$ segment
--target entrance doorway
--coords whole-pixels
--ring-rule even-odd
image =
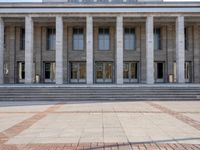
[[[18,83],[24,83],[25,81],[25,63],[23,62],[18,62]]]
[[[56,69],[56,65],[55,62],[45,62],[44,65],[44,82],[47,83],[51,83],[55,82]]]
[[[190,61],[186,61],[184,66],[184,70],[185,82],[187,83],[191,83],[192,81],[192,62]],[[173,65],[174,77],[174,82],[176,82],[176,63],[175,61]]]
[[[164,78],[165,64],[164,62],[155,62],[154,65],[154,70],[155,82],[158,83],[163,83],[164,82]]]
[[[124,84],[125,83],[137,83],[138,81],[138,63],[136,62],[124,62],[123,71]]]
[[[71,62],[70,65],[71,72],[70,75],[70,82],[73,83],[85,83],[86,81],[86,63],[84,62]]]
[[[96,79],[96,83],[113,83],[113,63],[111,62],[96,62],[95,65],[95,69],[96,73],[95,75]]]

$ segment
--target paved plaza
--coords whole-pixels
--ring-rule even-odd
[[[35,150],[73,150],[77,149],[96,150],[116,150],[120,149],[127,150],[185,150],[200,150],[200,101],[151,101],[129,102],[107,102],[91,101],[85,102],[81,101],[69,102],[60,102],[56,101],[50,102],[36,101],[38,102],[0,102],[0,150],[16,150],[14,149],[24,150],[28,149]]]

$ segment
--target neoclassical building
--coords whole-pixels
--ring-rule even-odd
[[[14,84],[23,83],[28,84],[41,83],[70,84],[139,84],[144,83],[148,84],[161,83],[200,83],[200,3],[196,2],[164,2],[161,0],[45,0],[41,3],[0,3],[0,84]]]

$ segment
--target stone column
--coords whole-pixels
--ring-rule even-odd
[[[0,18],[0,84],[3,84],[4,82],[4,23],[2,18]]]
[[[63,84],[63,18],[61,16],[57,16],[56,19],[56,84]]]
[[[86,66],[87,72],[86,70],[87,76],[86,74],[87,78],[87,84],[93,84],[93,20],[92,16],[87,16],[86,21],[87,19],[86,28],[86,33],[87,31],[86,36]]]
[[[116,25],[116,68],[115,66],[116,70],[116,83],[119,84],[123,84],[123,18],[122,16],[118,16],[117,18]]]
[[[178,16],[176,20],[176,73],[177,83],[184,83],[185,81],[184,72],[185,56],[185,44],[184,37],[185,39],[184,34],[184,17],[182,16]]]
[[[195,24],[194,27],[193,31],[194,39],[194,72],[193,70],[194,74],[194,83],[200,83],[200,53],[199,48],[200,50],[199,40],[200,36],[199,35],[200,31],[199,33],[199,26]]]
[[[27,84],[31,84],[33,81],[33,22],[32,17],[28,16],[26,16],[25,19],[25,83]]]
[[[154,28],[153,21],[153,16],[148,16],[146,20],[146,70],[147,68],[146,73],[146,83],[149,84],[154,84],[154,43],[153,28]]]

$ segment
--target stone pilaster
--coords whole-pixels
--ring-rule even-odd
[[[4,23],[2,18],[0,18],[0,84],[3,84],[4,82]]]
[[[200,36],[199,35],[200,31],[199,33],[199,29],[198,25],[194,25],[193,36],[194,34],[194,83],[199,83],[200,81],[200,53],[199,48],[200,50],[199,40]]]
[[[61,16],[57,16],[56,19],[56,84],[63,84],[63,18]]]
[[[115,66],[116,70],[116,83],[119,84],[123,84],[123,18],[122,16],[118,16],[117,18],[116,25],[116,47],[117,45],[116,50],[116,68]]]
[[[149,84],[153,84],[154,82],[154,44],[153,27],[154,27],[153,22],[153,16],[148,16],[146,22],[146,67],[147,71],[146,72],[146,83]]]
[[[176,73],[177,83],[184,83],[185,81],[184,72],[185,56],[185,46],[184,42],[185,44],[184,37],[184,17],[182,16],[178,16],[176,20]]]
[[[27,84],[31,84],[33,81],[33,22],[32,17],[28,16],[26,16],[25,19],[25,83]]]
[[[173,50],[174,46],[173,39],[173,25],[168,25],[167,28],[167,70],[168,74],[166,75],[172,75],[174,74],[173,69],[173,62],[174,64],[173,57]],[[168,81],[169,83],[169,78]]]
[[[87,19],[86,26],[86,41],[87,39],[86,44],[86,66],[87,72],[86,70],[87,76],[86,74],[87,78],[87,84],[93,84],[93,20],[92,16],[87,16],[86,21]]]

